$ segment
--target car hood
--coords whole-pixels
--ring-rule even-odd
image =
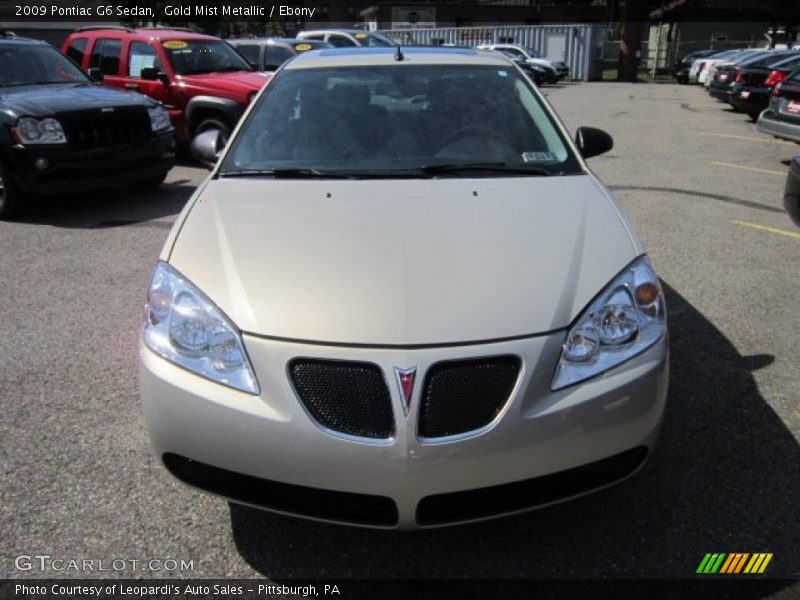
[[[260,90],[271,77],[271,74],[258,72],[241,71],[235,72],[208,73],[192,75],[182,75],[177,78],[185,85],[206,91],[235,92],[245,95],[249,92]]]
[[[168,262],[200,288],[245,332],[282,338],[348,344],[405,345],[438,344],[491,340],[546,332],[566,327],[601,289],[642,250],[614,202],[592,175],[538,178],[335,181],[211,179],[183,221]]]
[[[96,108],[139,106],[155,106],[154,102],[146,97],[135,93],[121,91],[95,84],[49,84],[45,85],[10,87],[0,89],[0,105],[17,113],[21,116],[27,115],[41,117],[66,112]]]

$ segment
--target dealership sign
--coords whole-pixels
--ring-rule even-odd
[[[406,6],[394,6],[391,13],[392,29],[432,28],[436,27],[436,8],[427,6],[422,7]]]

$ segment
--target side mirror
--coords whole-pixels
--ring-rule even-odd
[[[800,226],[800,156],[796,156],[792,161],[785,185],[784,200],[785,209],[796,225]]]
[[[96,67],[92,67],[87,70],[87,73],[94,81],[99,83],[103,81],[104,75],[101,69]]]
[[[602,130],[589,127],[579,127],[576,133],[576,144],[583,158],[585,159],[605,153],[613,148],[613,139],[609,134]]]
[[[168,81],[167,75],[162,71],[156,67],[145,67],[141,69],[140,74],[141,79],[149,81],[155,81],[160,80],[163,82],[167,83]]]
[[[195,136],[191,142],[190,149],[192,156],[202,163],[208,168],[212,169],[219,158],[224,147],[223,139],[218,129],[210,129]]]

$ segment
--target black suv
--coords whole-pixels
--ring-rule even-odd
[[[51,194],[121,186],[132,183],[154,187],[163,181],[175,160],[174,130],[167,113],[157,102],[138,94],[118,91],[99,85],[53,47],[42,41],[20,38],[5,32],[0,34],[0,219],[10,219],[22,205],[26,194]]]

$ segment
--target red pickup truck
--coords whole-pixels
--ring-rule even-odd
[[[70,34],[63,43],[62,51],[93,77],[108,86],[142,93],[162,103],[170,115],[179,143],[188,144],[194,136],[211,129],[219,130],[223,140],[227,138],[252,99],[269,79],[270,75],[253,71],[244,59],[226,42],[213,36],[199,34],[189,30],[157,28],[87,27]]]

